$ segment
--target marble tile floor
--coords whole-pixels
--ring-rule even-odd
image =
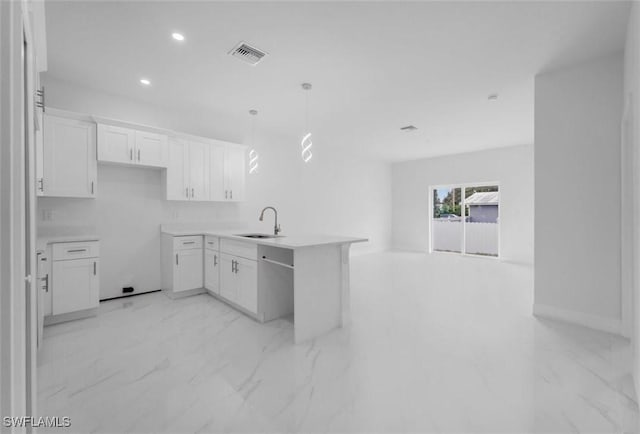
[[[490,259],[394,252],[352,257],[352,324],[306,344],[294,345],[291,321],[278,320],[261,325],[206,294],[174,301],[159,293],[101,303],[98,317],[47,327],[39,361],[39,410],[42,415],[71,417],[72,427],[52,431],[85,433],[328,432],[336,433],[415,432],[637,432],[639,416],[630,374],[630,344],[622,338],[532,316],[532,268]]]

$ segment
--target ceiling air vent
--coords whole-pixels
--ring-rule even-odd
[[[410,125],[400,128],[400,130],[405,132],[409,132],[417,130],[417,129],[418,128],[413,125]]]
[[[244,42],[239,42],[232,50],[228,52],[228,54],[241,60],[249,64],[254,66],[260,62],[267,54],[267,53],[263,51]]]

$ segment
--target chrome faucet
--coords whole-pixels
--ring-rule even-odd
[[[268,209],[270,209],[274,211],[275,216],[274,235],[278,236],[278,234],[281,230],[279,224],[278,226],[277,214],[277,210],[273,207],[269,206],[262,209],[259,219],[259,221],[263,221],[264,217],[264,212]]]

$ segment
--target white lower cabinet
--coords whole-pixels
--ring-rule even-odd
[[[52,310],[53,315],[63,314],[97,307],[99,302],[99,282],[97,274],[98,258],[87,258],[74,260],[54,261],[52,274],[53,278],[52,285],[53,289]]]
[[[222,239],[220,242],[221,260],[220,281],[220,296],[237,305],[243,308],[254,315],[258,315],[257,250],[257,245],[253,243],[242,242],[236,240]]]
[[[206,290],[226,301],[243,309],[254,316],[259,317],[257,244],[234,240],[222,239],[215,236],[175,236],[162,234],[162,273],[163,289],[176,296],[196,294]]]
[[[229,301],[237,304],[238,298],[238,287],[235,272],[235,257],[224,253],[221,256],[220,288],[220,296]]]
[[[176,252],[174,291],[178,292],[183,291],[201,288],[203,287],[203,265],[202,248],[185,250]]]
[[[50,313],[55,317],[61,315],[97,308],[99,304],[99,247],[97,241],[83,242],[57,243],[52,246],[53,258],[50,277],[51,309]]]
[[[254,314],[258,313],[257,261],[222,253],[221,262],[220,296]]]
[[[238,288],[237,303],[242,307],[252,313],[257,314],[258,312],[258,296],[257,273],[257,261],[241,258],[237,258],[236,271],[236,276]]]
[[[220,294],[220,255],[217,250],[213,250],[206,248],[204,255],[204,268],[205,280],[204,285],[206,289],[216,294]]]
[[[172,236],[164,234],[162,238],[162,289],[169,292],[172,295],[179,295],[188,291],[203,290],[204,284],[203,236]]]

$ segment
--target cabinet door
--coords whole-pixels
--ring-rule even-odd
[[[226,187],[225,182],[225,145],[212,145],[210,148],[209,181],[210,200],[215,201],[226,201],[225,192],[228,199],[228,190],[224,191]]]
[[[121,127],[99,124],[97,127],[97,137],[98,159],[100,161],[117,163],[134,164],[135,130]]]
[[[219,294],[219,277],[220,261],[220,257],[219,252],[207,249],[205,251],[204,263],[205,275],[205,288],[215,293]]]
[[[99,301],[99,293],[98,258],[85,258],[76,260],[56,261],[53,262],[52,283],[52,311],[53,315],[62,314],[87,309],[98,307]]]
[[[167,167],[169,155],[168,148],[168,139],[166,135],[140,131],[136,131],[135,136],[135,144],[136,150],[134,158],[138,164],[146,166],[157,167]]]
[[[96,127],[94,123],[45,115],[44,123],[43,190],[43,196],[68,197],[95,197],[97,172],[96,147]]]
[[[251,312],[257,315],[258,306],[257,283],[257,261],[250,260],[242,258],[235,258],[238,262],[236,275],[238,280],[238,299],[237,303],[242,307]]]
[[[243,201],[245,198],[245,149],[241,147],[231,146],[227,146],[226,150],[225,173],[226,188],[224,189],[229,191],[229,200],[236,201]]]
[[[220,290],[219,294],[224,298],[232,302],[237,302],[238,295],[237,282],[238,280],[234,271],[235,257],[225,254],[221,254],[220,271]]]
[[[192,249],[175,252],[178,257],[175,266],[176,271],[175,274],[176,280],[174,283],[174,291],[178,292],[193,289],[203,288],[203,272],[203,254],[202,249]]]
[[[189,200],[188,182],[187,175],[188,177],[187,152],[187,145],[185,141],[175,139],[170,141],[169,146],[169,163],[166,172],[166,182],[167,200]]]
[[[189,142],[189,194],[191,200],[201,201],[205,201],[209,200],[209,185],[208,181],[209,159],[209,145],[207,144],[196,142]]]

